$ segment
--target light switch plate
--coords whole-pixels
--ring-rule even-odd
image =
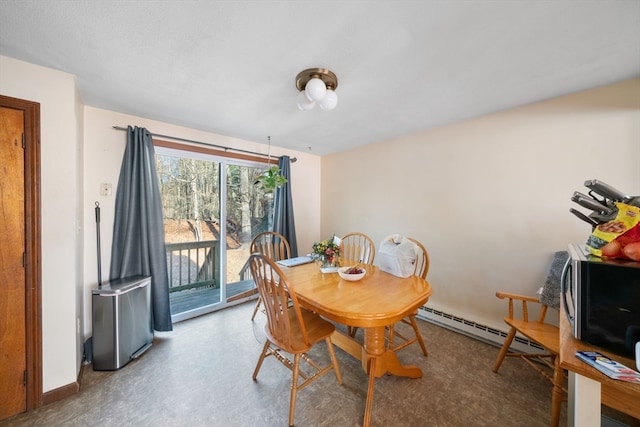
[[[105,196],[111,196],[112,194],[112,184],[110,183],[101,183],[100,186],[100,195]]]

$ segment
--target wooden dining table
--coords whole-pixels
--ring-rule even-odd
[[[404,278],[394,276],[370,265],[362,266],[366,271],[365,277],[358,281],[348,281],[340,278],[339,273],[322,273],[318,265],[313,263],[291,267],[283,267],[282,271],[286,275],[302,306],[340,324],[364,329],[364,344],[337,329],[332,338],[332,343],[360,361],[369,378],[363,425],[365,427],[369,426],[371,415],[375,378],[380,377],[386,373],[412,378],[419,378],[423,375],[420,367],[404,365],[400,362],[396,354],[387,347],[385,337],[385,327],[392,325],[408,315],[414,313],[427,302],[433,290],[427,281],[415,276]]]

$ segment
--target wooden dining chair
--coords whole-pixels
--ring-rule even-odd
[[[259,253],[272,260],[277,261],[290,258],[290,246],[286,238],[282,234],[272,231],[268,231],[257,234],[252,240],[250,246],[250,254]],[[262,303],[262,297],[259,295],[250,320],[254,320],[255,317]]]
[[[361,264],[372,265],[375,257],[375,246],[372,239],[364,233],[356,232],[352,232],[344,235],[341,239],[341,254],[342,264],[346,266],[350,264],[361,263]]]
[[[414,335],[413,337],[407,337],[396,330],[395,325],[388,327],[388,339],[389,349],[393,351],[397,351],[417,342],[420,346],[424,355],[428,355],[427,350],[415,319],[417,311],[402,319],[399,323],[405,324],[412,327]],[[412,238],[406,238],[418,246],[419,250],[416,259],[414,267],[414,275],[423,279],[426,279],[430,264],[430,260],[428,252],[424,246],[418,241]],[[398,338],[400,343],[396,344]]]
[[[372,265],[375,257],[375,245],[372,239],[364,233],[358,232],[350,232],[341,237],[341,265],[346,266],[358,264]],[[347,326],[347,332],[351,337],[355,337],[358,329],[357,327]]]
[[[540,297],[521,295],[504,292],[495,292],[498,299],[508,299],[508,316],[503,319],[511,327],[493,366],[493,372],[497,373],[501,365],[506,357],[516,357],[522,360],[552,383],[551,427],[557,427],[559,423],[562,401],[566,399],[567,390],[564,386],[565,372],[561,367],[559,355],[560,347],[560,334],[558,326],[545,321],[548,308],[559,309],[560,287],[560,279],[562,268],[567,257],[566,252],[556,252],[541,293]],[[543,352],[524,353],[520,352],[511,352],[510,347],[517,333],[544,348]],[[538,307],[538,316],[534,319],[529,319],[529,310],[533,304]],[[517,317],[515,313],[514,302],[520,306],[520,312]]]
[[[274,261],[259,253],[255,253],[250,256],[250,266],[252,274],[262,298],[267,317],[265,328],[266,340],[253,374],[253,380],[255,381],[265,358],[272,355],[292,371],[292,382],[290,396],[289,419],[289,425],[293,427],[297,392],[333,369],[339,383],[342,384],[342,378],[333,347],[331,336],[335,330],[334,325],[313,312],[300,307],[295,291],[289,285],[288,280]],[[310,359],[307,353],[314,345],[324,339],[332,363],[322,367]],[[312,374],[301,371],[300,362],[302,358],[312,370]],[[294,356],[293,363],[284,352]]]

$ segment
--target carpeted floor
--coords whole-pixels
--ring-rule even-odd
[[[254,323],[249,319],[254,306],[251,302],[176,324],[172,333],[156,333],[153,347],[137,360],[117,371],[98,372],[86,365],[79,394],[0,422],[0,426],[243,426],[286,426],[288,418],[290,371],[271,357],[266,360],[256,383],[251,378],[264,341],[264,315],[259,314]],[[397,353],[402,363],[419,365],[425,374],[419,380],[385,376],[376,380],[371,426],[549,426],[551,384],[519,360],[506,360],[497,375],[491,370],[498,348],[426,322],[418,321],[430,354],[425,358],[416,344]],[[367,389],[367,378],[359,362],[337,348],[337,354],[344,382],[341,386],[331,372],[298,393],[295,419],[297,426],[361,426]],[[320,363],[328,362],[326,348],[322,342],[311,353]],[[562,405],[561,425],[566,426],[566,404]]]

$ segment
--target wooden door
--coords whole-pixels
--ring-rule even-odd
[[[39,150],[35,128],[39,127],[39,105],[0,96],[0,384],[0,420],[40,405],[42,393],[41,382],[40,292],[39,159]]]
[[[22,146],[23,122],[23,111],[3,107],[0,111],[0,168],[2,177],[0,184],[0,245],[0,321],[3,326],[0,335],[0,343],[1,353],[0,376],[5,387],[0,387],[0,402],[3,402],[0,411],[0,419],[26,410],[25,374],[26,370],[25,274],[23,262],[25,250],[24,223],[24,152]]]

